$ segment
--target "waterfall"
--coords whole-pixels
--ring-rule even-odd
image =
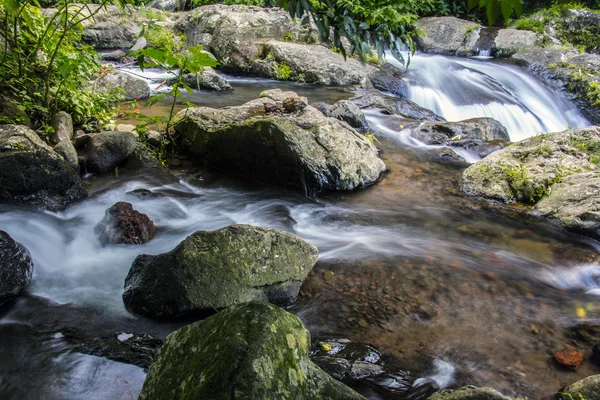
[[[503,63],[417,54],[413,58],[405,78],[408,84],[407,98],[437,113],[450,121],[456,121],[479,117],[489,117],[499,120],[508,130],[512,141],[518,141],[538,134],[561,131],[573,127],[584,127],[590,124],[574,105],[561,93],[550,89],[523,70],[515,66]],[[388,57],[391,63],[396,61]]]

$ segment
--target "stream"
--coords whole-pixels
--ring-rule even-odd
[[[91,197],[58,213],[0,204],[0,227],[30,250],[35,265],[33,281],[26,294],[0,309],[0,399],[137,399],[146,374],[138,367],[78,353],[64,336],[73,328],[91,337],[130,332],[147,333],[163,338],[186,321],[157,322],[132,315],[125,310],[121,297],[124,279],[134,258],[140,253],[157,254],[169,251],[195,230],[214,230],[237,222],[288,230],[320,248],[320,259],[302,288],[299,300],[287,309],[301,318],[314,337],[328,335],[371,343],[383,353],[386,360],[420,378],[433,378],[442,388],[469,384],[489,386],[511,395],[538,399],[589,375],[600,373],[600,368],[586,360],[575,373],[557,369],[551,362],[552,354],[571,344],[573,328],[600,324],[600,246],[594,241],[577,237],[508,209],[462,195],[457,180],[468,163],[441,163],[437,148],[407,143],[395,117],[369,111],[367,117],[378,138],[383,158],[390,171],[377,184],[359,192],[330,194],[313,200],[291,191],[223,175],[198,166],[183,164],[162,175],[124,166],[117,176],[89,176],[84,180]],[[589,125],[572,104],[517,67],[494,62],[416,55],[410,68],[408,98],[451,120],[488,116],[499,119],[508,129],[513,141],[542,133]],[[353,95],[343,88],[310,86],[249,78],[231,78],[233,93],[197,92],[185,100],[215,107],[237,105],[257,97],[261,91],[276,87],[295,91],[313,101],[333,102]],[[102,246],[93,228],[116,201],[126,201],[156,222],[157,236],[150,242],[140,246],[114,245]],[[142,187],[168,196],[141,200],[126,193]],[[151,113],[164,113],[167,105],[155,104]],[[335,273],[332,281],[322,278],[327,270]]]

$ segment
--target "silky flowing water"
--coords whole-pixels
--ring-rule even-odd
[[[468,163],[442,161],[438,148],[410,145],[394,117],[371,112],[367,115],[378,136],[383,158],[389,170],[377,184],[359,192],[331,194],[313,200],[287,190],[227,176],[188,164],[163,173],[124,166],[117,175],[86,177],[90,198],[59,213],[45,212],[22,206],[0,205],[0,227],[28,248],[35,262],[34,278],[27,294],[0,309],[0,399],[136,399],[146,375],[141,368],[78,353],[66,338],[73,329],[91,338],[122,332],[148,333],[162,338],[188,321],[157,322],[128,314],[121,300],[124,279],[134,258],[140,253],[157,254],[170,250],[195,230],[212,230],[235,223],[252,224],[288,230],[316,245],[320,252],[319,262],[301,289],[301,297],[287,310],[301,317],[314,337],[327,335],[371,343],[383,353],[386,360],[418,377],[432,377],[442,388],[471,384],[491,386],[508,394],[539,398],[600,370],[587,359],[576,373],[562,370],[552,364],[552,353],[573,345],[572,326],[599,324],[600,269],[599,243],[569,234],[508,208],[464,196],[458,189],[459,175]],[[495,71],[513,74],[552,95],[553,101],[526,99],[506,85],[501,97],[523,105],[543,129],[565,129],[564,124],[585,125],[586,121],[559,93],[553,93],[522,71],[498,64],[460,60],[470,72],[459,70],[458,74],[478,74],[499,85]],[[126,201],[151,217],[159,230],[155,240],[140,246],[113,245],[102,247],[94,229],[106,210],[117,201]],[[199,92],[189,101],[212,106],[237,105],[256,97],[265,88],[280,87],[307,95],[310,101],[333,101],[353,95],[343,89],[302,86],[262,80],[231,79],[236,90],[230,93]],[[491,95],[489,86],[472,84],[473,104],[483,104],[481,99]],[[142,200],[126,193],[142,187],[168,196]],[[455,63],[452,59],[423,57],[425,73],[439,62]],[[518,128],[519,137],[537,133],[532,125],[510,126],[509,133]],[[497,116],[487,107],[480,107],[477,116]],[[469,109],[458,104],[466,99],[454,101],[453,114]],[[413,80],[424,79],[415,61]],[[592,344],[579,343],[589,357]],[[456,115],[458,120],[472,116],[471,111]],[[164,112],[164,104],[153,107],[155,113]],[[442,103],[437,111],[446,116]],[[503,107],[494,100],[494,109]]]

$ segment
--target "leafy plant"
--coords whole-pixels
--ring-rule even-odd
[[[468,0],[468,6],[470,10],[477,7],[486,9],[486,14],[488,22],[491,25],[495,24],[499,15],[501,14],[505,21],[509,21],[514,12],[518,17],[522,12],[523,4],[522,0]]]
[[[43,127],[52,115],[59,110],[67,111],[72,115],[75,123],[81,125],[102,122],[110,118],[110,111],[119,99],[118,93],[103,93],[93,90],[89,83],[106,73],[95,59],[96,54],[93,49],[81,44],[81,38],[84,22],[92,19],[107,6],[108,0],[102,1],[99,5],[73,4],[66,1],[58,1],[54,13],[43,13],[36,0],[0,0],[1,38],[2,47],[0,61],[0,91],[19,106],[30,117],[32,125],[38,128]]]
[[[201,45],[193,46],[182,52],[175,53],[172,48],[155,49],[153,48],[139,50],[134,53],[139,65],[142,70],[149,67],[157,67],[165,70],[174,77],[168,92],[156,94],[150,97],[147,102],[147,105],[151,106],[163,100],[169,96],[172,98],[170,110],[166,120],[165,134],[160,146],[159,153],[159,159],[164,156],[168,144],[172,143],[172,138],[170,132],[172,125],[176,103],[182,92],[182,89],[191,94],[193,90],[183,79],[184,74],[189,73],[196,74],[197,78],[202,71],[204,67],[215,67],[218,63],[211,54],[204,52]],[[199,81],[196,86],[199,87]]]

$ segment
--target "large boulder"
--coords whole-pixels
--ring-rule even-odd
[[[156,318],[171,317],[193,311],[206,312],[253,300],[269,301],[282,305],[289,305],[296,299],[300,286],[316,262],[318,255],[316,248],[293,234],[278,230],[246,225],[233,225],[214,231],[198,231],[191,235],[170,252],[155,256],[142,254],[136,258],[125,280],[124,303],[129,311],[141,315]]]
[[[541,44],[537,34],[535,32],[510,28],[506,29],[499,29],[494,40],[494,54],[501,57],[508,57],[518,52],[519,51],[533,48]]]
[[[475,53],[475,45],[479,37],[480,25],[476,23],[452,17],[430,17],[418,20],[416,24],[419,29],[423,31],[423,36],[415,38],[418,49],[424,52],[431,53],[449,55],[469,55]]]
[[[83,188],[77,171],[70,166],[64,159],[43,142],[34,131],[25,126],[17,125],[0,125],[0,200],[26,202],[32,204],[39,205],[52,210],[59,210],[71,203],[86,197],[87,193]]]
[[[176,0],[152,0],[146,5],[149,7],[162,10],[165,11],[175,11],[177,2]]]
[[[581,399],[582,398],[586,400],[600,400],[600,375],[594,375],[586,378],[564,388],[557,394],[557,398],[561,400]]]
[[[354,190],[374,183],[386,168],[375,147],[370,141],[341,121],[326,117],[314,107],[306,106],[302,111],[288,112],[281,110],[287,98],[299,98],[294,92],[283,92],[279,89],[262,93],[260,98],[240,106],[221,109],[201,107],[185,110],[177,114],[175,128],[182,136],[184,149],[196,156],[206,164],[260,181],[302,189],[308,195],[314,195],[326,191],[343,191]],[[279,112],[269,113],[273,109],[279,109]]]
[[[246,304],[231,307],[207,319],[182,328],[168,336],[165,343],[152,364],[140,396],[140,400],[194,399],[281,399],[365,400],[362,396],[326,374],[309,359],[310,334],[298,318],[272,305],[258,302],[251,302]]]
[[[397,97],[404,97],[407,92],[407,83],[403,80],[404,72],[399,68],[390,63],[385,63],[371,73],[368,77],[373,87],[384,92],[388,92]]]
[[[135,150],[137,141],[135,136],[129,132],[109,131],[92,135],[86,149],[87,154],[85,165],[89,172],[102,173],[108,172],[126,160],[128,156],[132,154]]]
[[[527,69],[547,85],[554,89],[563,91],[592,123],[600,124],[600,109],[597,105],[600,100],[600,96],[595,88],[600,84],[600,55],[594,54],[581,54],[574,50],[544,49],[537,48],[516,52],[510,59]]]
[[[30,254],[26,248],[12,239],[10,235],[4,231],[0,231],[0,304],[16,296],[24,290],[30,283],[33,271],[33,263]]]
[[[145,214],[133,209],[132,204],[124,202],[118,202],[108,209],[107,209],[104,217],[98,224],[95,229],[99,235],[100,241],[104,244],[142,244],[151,240],[155,235],[155,227],[153,221]]]
[[[585,128],[538,136],[517,143],[493,153],[479,162],[475,163],[462,173],[461,186],[466,193],[475,196],[507,202],[516,201],[533,204],[536,214],[550,219],[566,229],[595,237],[600,237],[600,178],[597,171],[600,158],[600,127]]]
[[[392,115],[398,115],[404,118],[416,120],[435,121],[445,121],[445,119],[432,111],[421,106],[409,100],[385,95],[375,92],[365,92],[348,99],[361,109],[376,109],[385,114]]]
[[[200,7],[190,12],[186,19],[179,24],[186,33],[189,45],[201,44],[216,57],[222,70],[235,74],[260,76],[282,80],[291,80],[311,83],[343,85],[360,83],[362,79],[375,71],[375,67],[361,65],[357,60],[350,58],[346,60],[342,56],[319,44],[319,34],[314,24],[304,24],[291,18],[288,12],[278,8],[266,8],[241,5],[228,5],[217,4]]]
[[[118,89],[123,89],[123,100],[132,100],[148,98],[151,94],[150,87],[147,80],[129,73],[117,70],[113,70],[104,75],[96,81],[95,86],[96,90],[103,92],[107,92]]]
[[[512,400],[512,398],[504,395],[492,388],[482,387],[466,386],[461,388],[452,390],[442,390],[435,393],[428,400]]]

